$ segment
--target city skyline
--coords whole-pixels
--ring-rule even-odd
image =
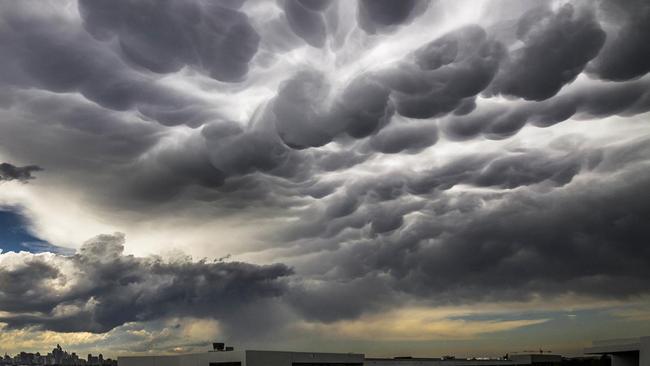
[[[79,366],[117,366],[117,361],[109,358],[105,359],[100,352],[96,357],[89,353],[85,358],[81,357],[74,352],[70,353],[63,349],[59,343],[50,352],[43,354],[39,352],[28,352],[22,351],[12,357],[6,353],[0,359],[0,365],[13,366],[41,366],[56,365]]]
[[[171,356],[195,356],[200,355],[217,356],[239,355],[251,350],[241,350],[221,342],[209,342],[205,344],[212,347],[189,353],[178,350],[171,352],[165,352],[161,353],[149,352],[145,354],[121,354],[116,359],[104,358],[102,352],[95,355],[88,353],[86,357],[81,356],[74,352],[69,352],[58,343],[51,351],[42,354],[38,351],[21,351],[12,356],[5,352],[4,356],[0,356],[0,365],[9,366],[117,366],[120,358],[128,358],[128,363],[137,363],[147,357],[160,358],[161,362]],[[558,360],[563,359],[572,360],[598,360],[605,356],[601,354],[596,355],[592,354],[565,357],[550,350],[538,350],[526,350],[519,352],[507,352],[503,355],[496,357],[487,357],[475,356],[464,358],[449,354],[439,355],[430,355],[419,359],[432,361],[437,360],[465,360],[482,362],[491,361],[512,361],[518,357],[520,361],[525,362],[527,356],[550,356]],[[362,356],[370,363],[391,360],[408,360],[419,358],[407,355],[379,358],[375,358],[371,355],[366,355],[352,352],[346,354]],[[254,352],[305,353],[285,350],[253,350]],[[608,340],[606,344],[624,340]],[[209,355],[213,352],[217,352],[217,355]],[[591,349],[585,349],[586,353]]]
[[[359,352],[379,357],[444,355],[500,357],[504,354],[538,348],[576,357],[594,340],[650,335],[650,68],[650,2],[643,0],[53,0],[0,1],[0,353],[47,349],[58,343],[83,354],[101,350],[105,356],[198,351],[216,339],[242,348]]]

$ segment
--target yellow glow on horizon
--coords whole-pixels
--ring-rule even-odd
[[[493,320],[475,320],[461,319],[460,316],[471,315],[464,309],[440,308],[417,308],[406,308],[362,317],[358,319],[349,321],[339,321],[329,324],[302,322],[298,324],[299,329],[332,335],[349,339],[362,340],[401,340],[416,341],[442,339],[470,339],[484,333],[505,331],[546,322],[549,319]]]

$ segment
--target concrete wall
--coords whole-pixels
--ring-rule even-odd
[[[623,352],[621,353],[615,353],[611,355],[612,362],[611,366],[639,366],[639,352]]]
[[[644,366],[650,366],[650,336],[646,337],[641,337],[640,340],[640,350],[639,365]]]
[[[208,352],[192,354],[151,356],[136,356],[118,357],[118,366],[208,366],[210,362],[240,362],[245,366],[244,353],[241,351],[232,351],[230,352]]]
[[[210,363],[229,362],[241,362],[242,366],[246,366],[244,352],[240,351],[229,351],[227,352],[209,352],[185,355],[181,356],[178,366],[209,366]],[[161,365],[154,365],[157,366],[163,366]]]
[[[255,351],[231,351],[229,352],[208,352],[192,354],[161,356],[145,356],[123,357],[118,357],[118,366],[209,366],[210,363],[229,362],[240,362],[242,366],[291,366],[294,364],[315,364],[322,363],[348,365],[356,365],[363,366],[364,358],[363,354],[314,353],[308,352]]]
[[[358,354],[321,353],[299,352],[263,351],[262,351],[251,350],[246,352],[246,356],[247,366],[291,366],[295,363],[311,364],[316,363],[347,364],[354,364],[363,365],[364,359],[364,354]]]
[[[178,366],[178,356],[136,356],[130,357],[118,357],[118,366]]]
[[[459,359],[455,360],[423,359],[414,358],[412,359],[367,359],[364,364],[364,366],[507,366],[526,365],[531,363],[525,361],[517,362],[506,360],[465,360]]]
[[[510,359],[517,364],[524,365],[533,364],[557,364],[559,365],[562,361],[562,356],[558,355],[550,354],[517,354],[513,355],[510,355]]]
[[[585,349],[585,354],[606,354],[611,356],[612,362],[612,366],[650,366],[650,336],[645,337],[607,340],[601,341],[594,341],[593,346]]]

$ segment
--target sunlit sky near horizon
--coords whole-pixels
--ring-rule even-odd
[[[200,351],[217,339],[241,348],[361,352],[375,356],[494,356],[537,348],[577,356],[592,340],[650,335],[650,5],[646,1],[394,0],[165,0],[0,0],[0,352],[48,351],[59,342],[69,351],[116,355]]]

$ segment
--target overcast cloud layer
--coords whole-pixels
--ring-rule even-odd
[[[212,337],[241,341],[272,339],[272,347],[295,339],[288,336],[360,338],[359,330],[396,332],[381,314],[432,322],[413,339],[471,338],[487,332],[507,331],[550,321],[535,312],[561,310],[540,307],[539,298],[566,305],[568,309],[612,308],[645,302],[650,294],[650,125],[650,3],[639,1],[348,1],[310,0],[246,1],[169,0],[160,2],[101,0],[57,1],[0,1],[0,208],[26,216],[31,234],[55,246],[76,249],[76,255],[0,252],[0,325],[16,339],[24,332],[76,333],[78,343],[128,352],[182,347],[200,347]],[[464,319],[465,334],[453,333],[457,319],[475,314],[482,303],[492,321]],[[526,308],[521,319],[506,319],[502,309]]]

